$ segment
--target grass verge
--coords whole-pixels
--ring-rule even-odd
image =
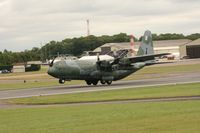
[[[155,64],[155,66],[145,67],[137,72],[127,77],[126,80],[143,79],[154,78],[165,77],[170,76],[167,74],[177,74],[193,72],[200,72],[200,62],[199,64],[183,65],[164,66],[159,66],[158,68]]]
[[[190,132],[195,133],[199,133],[200,129],[199,122],[200,124],[200,101],[184,101],[179,102],[170,102],[148,103],[139,103],[117,104],[110,104],[88,105],[69,106],[61,107],[32,108],[10,109],[0,109],[0,131],[3,133],[37,133],[41,132],[52,133],[64,133],[68,132],[73,133],[134,133],[132,132],[141,133],[186,133]]]
[[[44,87],[60,86],[69,85],[81,84],[85,83],[83,81],[79,81],[67,82],[64,84],[59,84],[57,80],[45,80],[37,81],[39,80],[34,81],[30,80],[27,80],[25,84],[23,80],[20,80],[20,81],[12,83],[13,82],[9,83],[10,82],[5,83],[1,83],[0,86],[0,91],[3,90],[8,90],[23,89],[37,88]]]
[[[152,87],[134,88],[117,90],[101,91],[94,92],[90,92],[71,94],[52,95],[50,96],[39,96],[27,98],[9,99],[5,101],[9,103],[20,104],[57,104],[68,103],[85,102],[98,101],[119,100],[127,99],[144,98],[153,98],[164,97],[183,96],[200,95],[200,83],[193,83],[189,84],[182,84],[174,85],[158,86]]]

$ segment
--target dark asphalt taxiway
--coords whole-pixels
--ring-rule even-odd
[[[163,85],[174,84],[187,83],[200,82],[200,72],[195,72],[197,73],[186,73],[173,75],[168,77],[151,79],[136,80],[126,81],[117,81],[112,83],[114,84],[110,85],[99,85],[95,86],[79,85],[62,86],[50,87],[38,88],[28,89],[14,90],[10,90],[0,91],[0,99],[18,98],[23,97],[27,97],[45,95],[63,94],[70,93],[88,92],[92,91],[111,90],[117,89],[132,88],[142,87],[151,86]]]

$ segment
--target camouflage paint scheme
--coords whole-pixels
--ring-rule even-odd
[[[133,57],[131,57],[117,58],[112,61],[103,60],[99,60],[99,59],[98,55],[96,60],[67,60],[63,59],[60,61],[53,63],[52,61],[52,65],[50,65],[48,72],[48,74],[54,77],[59,79],[59,83],[63,83],[67,80],[85,80],[88,85],[92,85],[90,84],[96,85],[99,81],[103,84],[108,83],[106,84],[111,84],[113,80],[114,81],[122,79],[137,71],[141,69],[146,65],[153,64],[154,62],[155,57],[159,57],[165,55],[169,54],[168,53],[160,54],[154,54],[153,47],[151,31],[146,31],[144,34],[141,45],[138,51],[137,56]]]

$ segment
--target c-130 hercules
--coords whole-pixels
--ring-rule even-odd
[[[142,42],[139,48],[136,56],[132,57],[115,58],[109,59],[104,59],[102,58],[106,55],[100,55],[94,56],[88,59],[87,58],[83,60],[83,59],[70,60],[62,59],[60,61],[54,62],[54,60],[50,63],[48,71],[48,74],[54,77],[59,79],[59,83],[64,83],[65,81],[76,80],[85,80],[88,85],[97,85],[99,81],[103,84],[111,84],[113,80],[114,81],[122,79],[139,70],[145,66],[147,65],[151,65],[156,64],[155,59],[155,57],[159,57],[170,54],[169,53],[155,54],[154,54],[152,38],[151,32],[147,30],[144,34],[143,39],[142,37]]]

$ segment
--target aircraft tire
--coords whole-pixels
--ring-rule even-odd
[[[107,82],[103,80],[99,81],[102,83],[100,84],[105,84]]]
[[[112,82],[113,81],[106,81],[106,82],[109,86]]]
[[[98,83],[98,79],[97,81],[93,81],[92,83],[93,85],[97,85]]]
[[[59,79],[59,83],[62,84],[66,83],[65,82],[65,80],[63,79]]]
[[[89,81],[86,80],[87,85],[91,85],[92,83],[93,82]]]

